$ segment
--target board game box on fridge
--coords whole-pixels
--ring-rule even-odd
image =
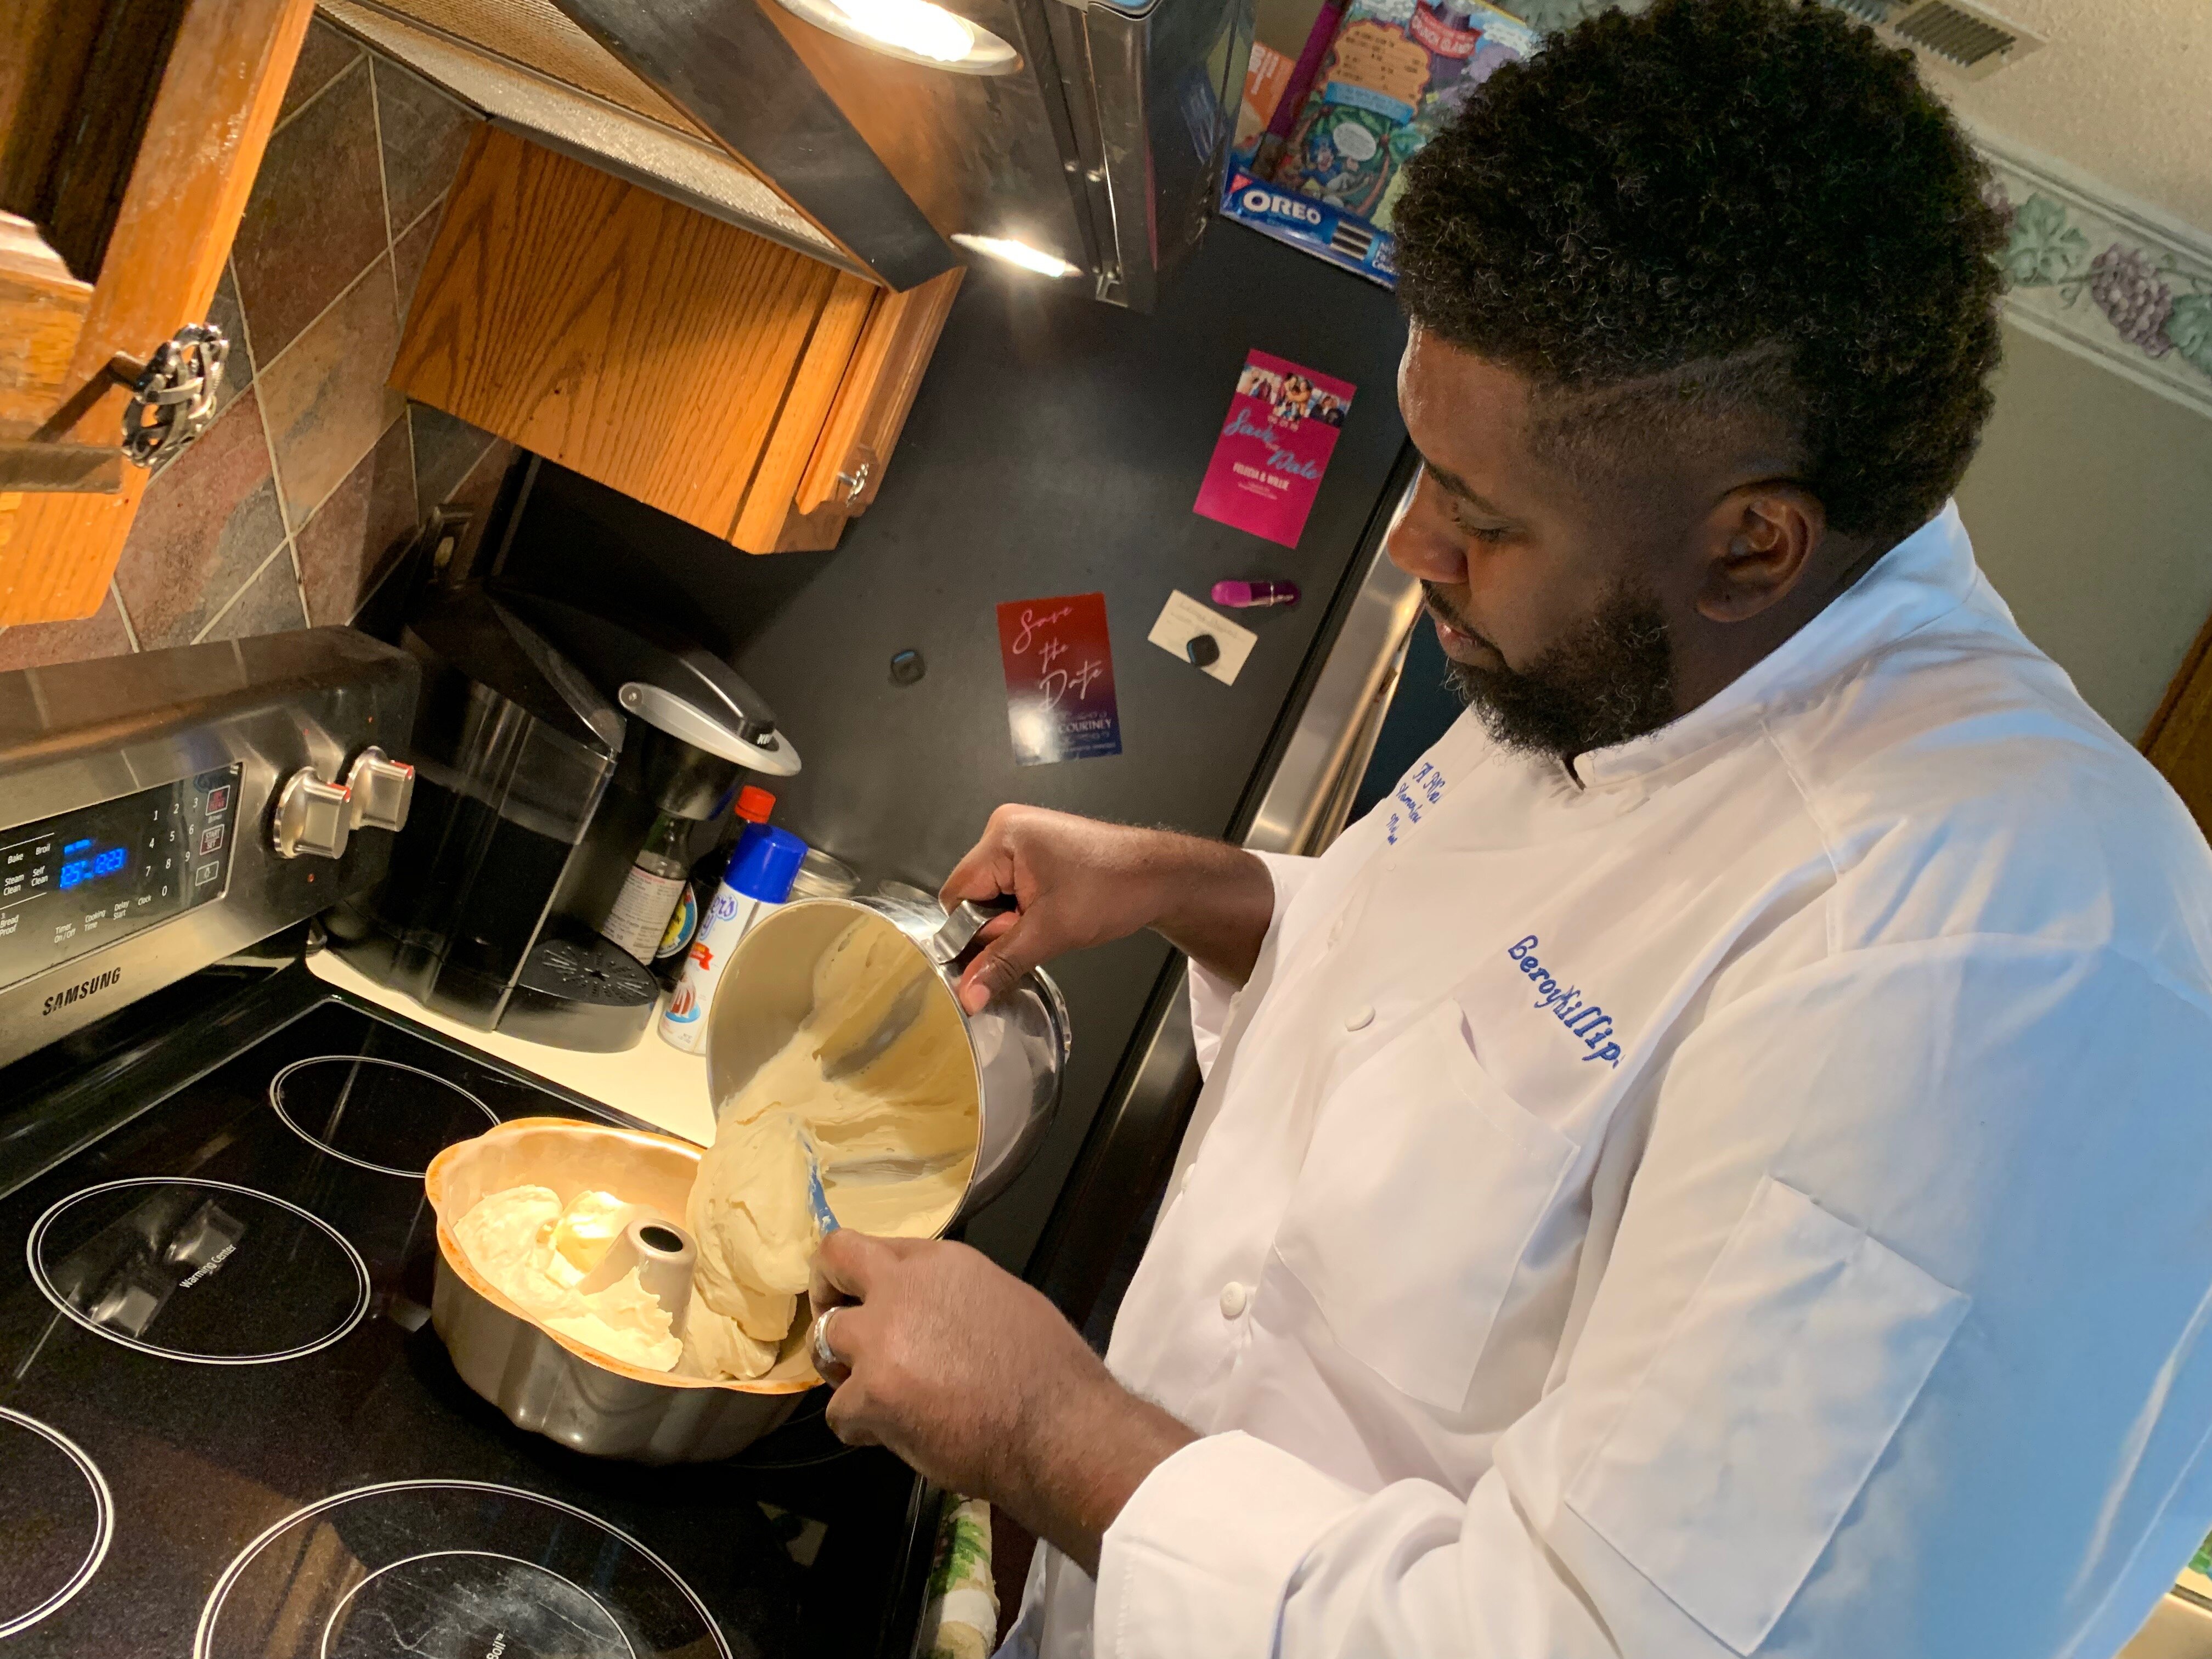
[[[1285,75],[1281,55],[1255,43],[1237,143],[1231,152],[1221,207],[1224,215],[1383,284],[1395,287],[1395,267],[1392,213],[1403,182],[1403,167],[1497,67],[1532,56],[1540,39],[1526,23],[1481,0],[1345,0],[1324,5],[1296,67]]]

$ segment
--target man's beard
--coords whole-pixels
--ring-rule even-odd
[[[1565,760],[1645,734],[1674,718],[1671,641],[1664,617],[1650,595],[1620,586],[1610,592],[1596,611],[1523,670],[1474,666],[1448,659],[1449,682],[1501,744],[1514,749]],[[1459,627],[1455,612],[1431,583],[1423,583],[1430,607]]]

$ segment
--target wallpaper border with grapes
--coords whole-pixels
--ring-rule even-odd
[[[2071,168],[2018,154],[1978,132],[1978,145],[1991,167],[1997,198],[2009,216],[2009,243],[1999,257],[2008,276],[2008,313],[2027,330],[2093,356],[2153,389],[2212,415],[2212,241],[2148,209],[2119,202]]]

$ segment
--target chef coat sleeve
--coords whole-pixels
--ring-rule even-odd
[[[2211,1191],[2202,1149],[2212,1021],[2203,991],[2153,962],[1981,935],[1854,951],[1766,984],[1709,1013],[1650,1082],[1648,1133],[1580,1337],[1468,1497],[1413,1479],[1364,1494],[1243,1433],[1203,1438],[1153,1470],[1104,1537],[1097,1603],[1097,1659],[1379,1655],[1480,1659],[1843,1659],[2111,1654],[2133,1633],[2212,1522]]]
[[[1209,1076],[1230,1018],[1232,1004],[1241,987],[1216,975],[1192,959],[1189,963],[1189,1000],[1195,1054],[1202,1076]],[[1318,860],[1308,857],[1260,853],[1255,854],[1267,867],[1274,885],[1274,907],[1254,975],[1258,978],[1264,966],[1270,963],[1279,943],[1285,912]]]

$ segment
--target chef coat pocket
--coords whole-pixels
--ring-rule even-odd
[[[1785,1184],[1767,1176],[1607,1434],[1574,1477],[1567,1505],[1693,1620],[1740,1655],[1755,1652],[1813,1569],[1964,1318],[1971,1300]]]
[[[1577,1151],[1574,1143],[1510,1099],[1478,1064],[1462,1030],[1462,1010],[1448,1000],[1352,1073],[1324,1103],[1275,1243],[1275,1255],[1310,1294],[1336,1343],[1405,1394],[1442,1410],[1458,1412],[1529,1244]]]

